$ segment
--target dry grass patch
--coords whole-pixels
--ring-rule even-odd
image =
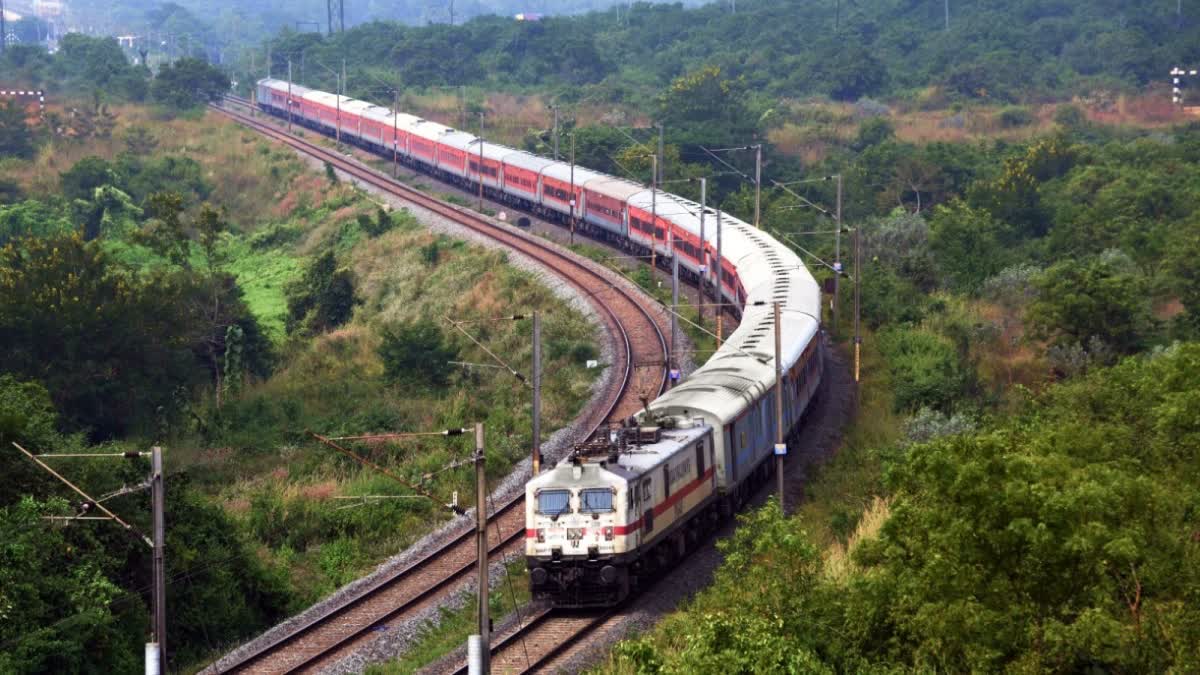
[[[822,555],[823,561],[822,572],[826,579],[842,584],[846,583],[859,569],[852,559],[853,552],[863,542],[877,538],[883,525],[890,515],[890,500],[876,495],[863,511],[854,530],[845,543],[835,542],[825,549]]]

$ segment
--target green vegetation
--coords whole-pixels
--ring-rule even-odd
[[[429,622],[422,630],[416,643],[406,650],[403,657],[382,664],[369,666],[365,671],[367,675],[402,675],[415,672],[445,655],[464,646],[469,635],[477,633],[478,629],[476,606],[478,602],[477,593],[464,596],[461,608],[454,610],[442,610],[436,622]],[[523,608],[530,601],[528,574],[523,561],[515,561],[506,565],[503,577],[489,593],[489,612],[497,624],[502,617],[508,617],[519,608]]]
[[[382,21],[364,24],[328,39],[314,33],[285,33],[275,43],[276,72],[284,72],[286,55],[304,51],[327,62],[344,55],[353,69],[393,75],[407,88],[444,84],[553,89],[574,100],[595,96],[644,104],[673,95],[667,87],[678,76],[716,66],[751,91],[769,108],[780,98],[819,94],[842,100],[909,92],[937,84],[947,97],[963,100],[1035,100],[1040,96],[1069,94],[1095,86],[1138,85],[1165,77],[1161,64],[1181,61],[1195,38],[1196,23],[1166,4],[1141,6],[1133,10],[1116,0],[1047,4],[1029,1],[954,4],[949,30],[944,29],[940,3],[795,3],[779,0],[739,3],[735,14],[728,3],[718,2],[691,9],[679,4],[642,4],[575,17],[551,17],[538,22],[517,22],[506,16],[477,18],[460,26],[407,27]],[[708,89],[709,96],[686,99],[697,113],[720,99],[723,89]],[[369,79],[350,73],[351,96],[374,88]],[[331,75],[313,72],[309,76],[318,86],[332,81]],[[1019,126],[1027,118],[1010,110],[1007,124]],[[719,118],[705,115],[705,121],[716,124]],[[772,45],[768,58],[761,45]]]
[[[459,370],[436,360],[462,353],[469,361],[487,358],[469,340],[434,329],[435,341],[410,346],[394,337],[432,317],[471,318],[540,309],[550,346],[544,395],[547,430],[569,421],[590,394],[593,327],[528,275],[505,266],[506,257],[426,232],[406,211],[387,211],[352,187],[303,170],[298,160],[232,125],[207,118],[152,121],[142,108],[104,109],[105,133],[38,138],[34,158],[0,163],[0,176],[20,197],[0,209],[0,393],[0,470],[8,479],[0,490],[0,529],[12,545],[0,549],[0,606],[17,622],[0,631],[0,671],[9,672],[127,671],[136,665],[144,637],[149,565],[145,544],[102,522],[55,530],[39,518],[75,513],[62,487],[8,445],[14,439],[35,451],[116,452],[165,445],[168,481],[172,668],[191,669],[240,640],[356,578],[445,519],[449,511],[425,500],[398,499],[352,504],[333,497],[408,494],[408,490],[331,452],[305,435],[306,428],[330,435],[459,428],[481,420],[488,429],[489,475],[497,479],[528,454],[530,397],[517,379]],[[448,501],[455,491],[470,499],[474,476],[456,463],[469,449],[458,438],[352,445],[356,451]],[[144,480],[143,460],[79,460],[60,469],[96,496]],[[470,325],[471,335],[524,371],[530,367],[529,324]],[[146,526],[148,501],[137,491],[110,504],[138,527]]]
[[[652,636],[619,645],[608,668],[611,672],[728,672],[1071,671],[1090,667],[1142,673],[1186,670],[1200,658],[1200,619],[1198,615],[1196,470],[1200,457],[1192,385],[1200,374],[1200,346],[1174,347],[1051,389],[1021,405],[1013,418],[923,443],[894,445],[879,454],[886,478],[873,487],[883,498],[871,503],[851,535],[823,549],[799,525],[804,516],[783,520],[774,506],[745,515],[736,536],[723,546],[726,560],[712,588],[702,593],[688,610],[667,620]]]
[[[204,61],[193,58],[182,58],[175,62],[165,64],[161,67],[153,81],[150,92],[154,100],[180,110],[192,108],[211,102],[217,101],[230,89],[230,80],[222,71]]]

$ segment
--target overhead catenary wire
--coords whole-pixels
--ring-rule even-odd
[[[473,343],[485,352],[495,361],[511,373],[516,378],[525,385],[532,388],[532,383],[522,374],[489,349],[452,319],[443,315],[444,319],[465,336]]]
[[[153,546],[152,540],[97,501],[42,461],[36,456],[14,441],[12,445],[56,478],[85,499],[88,503],[93,504],[111,519],[121,525],[127,531],[136,535],[149,545]]]
[[[465,515],[465,510],[458,506],[448,504],[421,487],[396,475],[379,465],[339,445],[331,440],[308,429],[307,433],[315,439],[362,464],[371,468],[380,473],[405,486],[435,503],[450,509],[458,515]]]

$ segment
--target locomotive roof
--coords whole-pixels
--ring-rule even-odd
[[[604,463],[604,469],[626,480],[635,480],[659,467],[682,450],[712,431],[712,427],[704,423],[688,424],[687,428],[661,429],[658,442],[637,446],[627,446],[626,450],[620,453],[616,464],[608,463],[608,457],[601,455],[590,456],[583,459],[583,466],[589,469]],[[573,463],[569,457],[560,462],[551,470],[531,479],[528,486],[534,489],[551,489],[561,487],[578,487],[582,479],[575,479],[571,470]]]

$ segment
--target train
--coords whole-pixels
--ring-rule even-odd
[[[463,130],[365,102],[266,77],[255,84],[256,105],[260,110],[341,140],[543,218],[564,224],[638,255],[656,257],[660,265],[677,264],[680,275],[740,314],[740,325],[699,368],[632,417],[600,430],[597,436],[578,445],[561,462],[527,482],[525,555],[533,596],[564,608],[606,607],[619,604],[690,551],[709,532],[738,509],[773,470],[772,456],[787,453],[787,444],[776,444],[777,409],[786,435],[792,437],[816,399],[825,368],[820,289],[809,269],[789,247],[748,223],[685,198],[618,177],[493,143]],[[776,406],[775,317],[778,306],[783,401]]]

